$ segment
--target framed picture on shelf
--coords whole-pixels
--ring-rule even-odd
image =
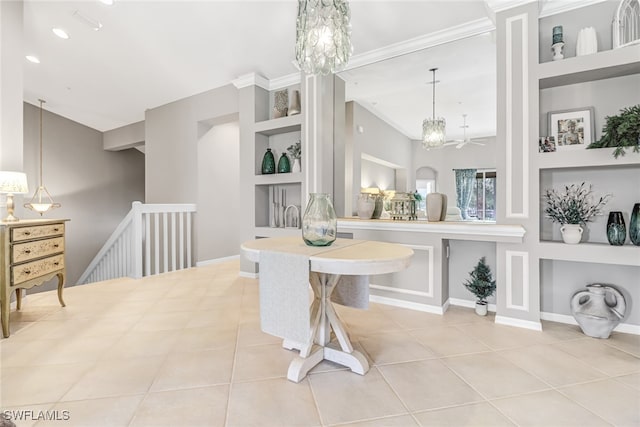
[[[559,111],[553,111],[548,113],[549,130],[549,137],[555,140],[557,151],[576,149],[584,149],[593,141],[595,133],[594,118],[594,111],[593,107],[585,107],[583,108]]]
[[[551,152],[555,152],[557,148],[556,146],[555,139],[553,136],[542,136],[544,137],[539,137],[539,151],[540,153]]]

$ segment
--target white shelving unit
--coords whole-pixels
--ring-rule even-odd
[[[640,74],[640,44],[613,50],[599,52],[594,54],[538,64],[537,69],[539,91],[571,85]],[[603,171],[614,174],[617,168],[637,168],[640,175],[640,154],[627,149],[625,155],[615,159],[613,155],[614,148],[604,148],[546,153],[538,153],[533,160],[534,172],[538,177],[556,171]],[[594,263],[598,264],[621,265],[640,267],[640,247],[627,244],[620,246],[613,246],[606,243],[596,243],[588,242],[575,245],[567,245],[562,242],[542,240],[541,229],[538,235],[537,251],[540,259]],[[630,210],[636,200],[624,200]],[[540,111],[541,120],[546,120],[547,111]],[[636,96],[634,102],[640,102],[640,98]],[[597,123],[596,127],[601,127],[604,123]],[[584,105],[575,105],[576,108]]]
[[[255,165],[253,181],[255,204],[255,212],[254,233],[255,237],[267,237],[290,236],[301,232],[296,228],[273,227],[276,222],[282,222],[281,214],[277,213],[274,202],[279,202],[284,192],[286,203],[281,209],[285,209],[287,205],[296,205],[301,212],[303,207],[301,202],[305,172],[261,174],[262,160],[267,148],[272,150],[277,168],[279,159],[289,146],[299,140],[303,143],[303,156],[305,155],[302,134],[302,124],[304,120],[304,113],[273,119],[259,120],[263,117],[257,117],[254,126],[255,152]],[[258,110],[270,115],[270,108],[258,108]],[[274,92],[270,92],[265,102],[272,98]],[[292,165],[293,167],[293,159],[289,159]],[[277,216],[280,221],[275,221]]]

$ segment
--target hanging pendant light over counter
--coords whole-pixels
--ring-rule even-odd
[[[308,74],[315,74],[326,75],[342,70],[350,59],[353,49],[351,43],[350,10],[347,0],[299,0],[296,27],[296,57],[297,63],[301,70]]]
[[[39,213],[42,214],[52,209],[61,207],[61,203],[54,203],[52,198],[44,185],[42,175],[43,177],[43,103],[47,102],[39,98],[40,106],[40,141],[39,164],[39,185],[34,195],[29,203],[24,204],[25,207]]]
[[[428,118],[423,121],[423,148],[434,148],[443,146],[445,142],[446,132],[446,123],[444,118],[440,117],[436,118],[435,107],[435,92],[436,86],[435,73],[438,68],[433,68],[429,70],[433,73],[433,79],[432,83],[433,87],[433,114],[432,118]]]

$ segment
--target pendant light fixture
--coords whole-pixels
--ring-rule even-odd
[[[444,118],[440,117],[436,118],[435,107],[435,92],[436,86],[435,73],[438,68],[433,68],[429,70],[433,73],[433,79],[432,83],[433,87],[433,114],[432,118],[428,118],[423,121],[423,148],[434,148],[443,146],[445,142],[445,133],[446,123]]]
[[[39,185],[34,195],[29,203],[24,204],[25,207],[41,214],[55,208],[61,207],[61,203],[54,203],[49,193],[44,185],[42,177],[43,175],[43,105],[46,101],[39,99],[40,105],[40,142],[39,165]]]
[[[315,74],[326,75],[342,70],[350,59],[353,49],[351,43],[350,10],[347,0],[299,0],[296,27],[296,60],[300,69],[308,74]]]

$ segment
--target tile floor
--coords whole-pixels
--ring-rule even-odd
[[[59,307],[54,291],[27,296],[22,313],[11,312],[11,338],[0,340],[0,408],[5,411],[31,410],[34,418],[42,411],[70,419],[47,421],[16,421],[17,426],[318,426],[333,425],[366,426],[543,426],[640,425],[640,337],[615,333],[608,341],[585,337],[577,327],[545,322],[543,333],[493,324],[493,317],[480,318],[472,310],[453,307],[443,316],[374,304],[366,311],[340,307],[339,312],[349,328],[354,345],[370,359],[371,369],[364,377],[325,361],[298,385],[286,380],[287,366],[297,353],[283,349],[279,339],[260,332],[257,281],[238,277],[238,262],[230,262],[137,280],[124,279],[65,289],[66,308]]]

